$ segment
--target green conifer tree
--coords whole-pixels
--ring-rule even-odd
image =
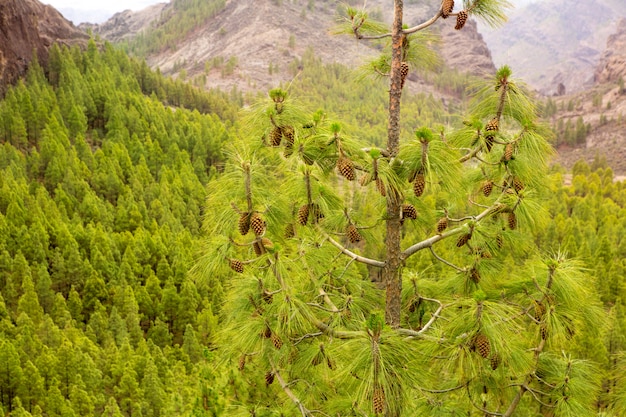
[[[546,224],[541,200],[546,188],[547,162],[552,152],[547,140],[549,133],[538,121],[536,108],[528,92],[506,66],[471,92],[473,100],[465,122],[453,131],[425,126],[415,129],[413,139],[401,134],[401,102],[406,74],[429,56],[424,30],[438,20],[454,15],[460,30],[468,14],[496,24],[504,20],[505,0],[475,0],[462,2],[462,10],[454,11],[452,1],[444,1],[431,19],[409,29],[403,25],[403,1],[395,0],[392,31],[360,11],[347,7],[346,23],[339,31],[364,39],[390,39],[389,49],[368,67],[389,76],[387,140],[384,148],[365,143],[320,112],[310,115],[283,89],[275,89],[247,113],[243,138],[231,141],[225,174],[210,184],[204,227],[207,234],[206,253],[194,270],[207,288],[218,284],[219,277],[228,276],[220,343],[223,352],[250,387],[266,386],[247,398],[233,399],[233,409],[259,403],[279,414],[311,416],[319,410],[330,415],[530,415],[551,412],[558,416],[592,415],[599,382],[593,365],[566,352],[576,332],[596,330],[601,317],[580,263],[555,250],[537,248],[529,232]]]

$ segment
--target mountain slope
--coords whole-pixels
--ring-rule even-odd
[[[561,82],[567,92],[576,92],[592,85],[594,69],[604,48],[608,35],[615,31],[620,17],[626,16],[626,2],[619,0],[589,0],[578,2],[562,0],[543,0],[527,5],[511,12],[509,22],[498,30],[484,30],[484,36],[493,53],[496,65],[509,64],[518,75],[545,94],[554,94]]]
[[[621,175],[626,174],[626,124],[624,118],[626,114],[626,89],[623,84],[626,77],[626,19],[622,19],[615,33],[609,36],[605,50],[595,72],[596,85],[589,89],[579,93],[562,97],[556,101],[556,108],[560,110],[553,117],[560,143],[558,161],[570,168],[577,160],[582,159],[591,162],[598,157],[605,159],[608,165],[617,173]]]
[[[192,77],[200,76],[204,86],[217,86],[227,89],[237,86],[238,90],[255,90],[264,89],[292,79],[305,54],[312,52],[326,63],[339,63],[353,68],[362,63],[364,58],[376,54],[379,48],[373,43],[356,41],[348,36],[333,36],[328,32],[336,23],[338,9],[343,6],[343,2],[331,1],[309,2],[302,0],[286,2],[278,2],[274,0],[261,0],[253,3],[239,0],[229,0],[218,14],[208,19],[183,38],[177,40],[175,46],[163,45],[160,51],[148,54],[147,59],[151,67],[158,67],[164,74],[178,74],[184,69],[183,74]],[[434,30],[441,31],[443,40],[441,50],[445,61],[450,67],[475,74],[492,73],[495,69],[488,49],[481,36],[477,33],[475,23],[470,21],[462,31],[453,31],[454,21],[450,19],[433,25]],[[119,27],[131,27],[141,20],[147,25],[132,32],[148,34],[164,23],[164,18],[171,18],[171,5],[166,5],[158,17],[154,16],[153,10],[136,13],[119,14],[106,24],[94,27],[93,31],[114,42],[127,38],[133,34],[113,33],[110,29],[112,21]],[[408,21],[414,23],[432,15],[435,11],[416,4],[407,4],[405,12]],[[376,0],[367,3],[378,18],[391,19],[388,6],[384,1]],[[129,41],[131,51],[134,41]]]
[[[0,4],[0,96],[6,91],[6,85],[12,83],[25,73],[35,50],[39,62],[46,64],[48,57],[48,48],[55,42],[67,44],[86,43],[88,36],[69,22],[54,8],[43,4],[36,0],[3,0]]]

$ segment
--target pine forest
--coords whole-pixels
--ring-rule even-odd
[[[626,416],[626,183],[614,181],[613,171],[600,156],[591,164],[580,161],[569,171],[552,162],[553,145],[564,139],[547,122],[552,101],[537,96],[505,65],[485,79],[446,68],[432,48],[436,41],[429,27],[447,19],[461,31],[469,16],[493,25],[506,24],[506,0],[466,0],[453,14],[451,0],[444,0],[431,20],[410,28],[402,18],[402,1],[396,1],[392,26],[375,21],[366,11],[345,6],[336,34],[379,45],[380,55],[357,70],[324,62],[310,50],[303,56],[291,82],[260,93],[200,89],[184,80],[167,77],[138,57],[156,50],[159,41],[175,45],[177,35],[167,24],[133,44],[113,45],[93,36],[85,48],[52,45],[47,66],[33,60],[26,76],[9,89],[0,102],[0,417],[331,416]],[[446,106],[429,91],[408,91],[404,80],[413,71],[432,81],[435,88],[459,95],[457,104]],[[215,14],[225,2],[178,2],[190,27]]]

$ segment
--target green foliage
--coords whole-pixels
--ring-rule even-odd
[[[92,40],[85,51],[53,46],[48,80],[36,62],[25,80],[9,90],[0,107],[0,287],[0,414],[65,416],[134,415],[154,416],[189,413],[202,394],[199,389],[179,389],[178,383],[194,388],[199,375],[213,375],[215,367],[203,353],[214,341],[216,318],[210,306],[221,294],[221,289],[198,286],[187,275],[198,244],[206,183],[221,170],[223,143],[229,140],[228,128],[237,112],[222,93],[199,91],[150,71],[147,66],[106,45],[100,51]],[[196,108],[191,111],[173,104]]]
[[[367,143],[368,132],[302,111],[304,106],[283,90],[274,90],[248,110],[242,135],[231,142],[223,175],[210,183],[204,228],[208,238],[194,274],[208,286],[226,287],[219,344],[224,359],[250,388],[266,383],[266,391],[230,399],[230,411],[260,403],[277,412],[296,413],[316,409],[324,412],[402,415],[435,415],[452,410],[473,410],[480,401],[485,409],[508,407],[519,394],[516,415],[540,414],[544,404],[554,404],[559,415],[590,414],[599,391],[598,365],[606,355],[603,348],[590,348],[585,339],[597,338],[603,330],[603,311],[585,272],[585,266],[566,257],[551,240],[540,251],[534,242],[549,223],[548,211],[541,205],[549,191],[546,167],[552,152],[546,141],[550,131],[536,121],[536,107],[506,66],[492,79],[475,88],[469,120],[454,131],[420,126],[404,139],[396,159],[390,160],[374,141]],[[381,180],[387,192],[414,206],[419,218],[403,218],[402,245],[405,249],[402,321],[398,330],[385,326],[383,294],[369,281],[384,252],[385,201],[373,180]],[[262,217],[264,228],[240,231],[250,212]],[[272,131],[294,128],[294,143],[272,140]],[[419,198],[407,189],[422,174],[427,192]],[[436,233],[433,226],[442,215],[452,224],[444,233]],[[359,166],[361,187],[352,183],[351,166]],[[494,194],[484,195],[481,184],[491,181]],[[354,240],[347,226],[356,226],[361,238]],[[497,117],[496,131],[487,127]],[[566,350],[584,359],[560,354]],[[536,393],[546,393],[539,403]],[[461,245],[460,236],[470,235]]]

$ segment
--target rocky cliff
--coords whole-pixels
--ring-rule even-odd
[[[111,42],[115,43],[129,39],[150,27],[150,24],[158,19],[161,14],[169,7],[171,7],[171,3],[160,3],[149,6],[142,10],[138,11],[127,10],[117,13],[105,22],[101,24],[85,23],[80,23],[79,28],[83,30],[90,30],[94,33]]]
[[[7,85],[14,82],[25,73],[35,53],[39,61],[44,64],[47,62],[49,48],[53,43],[58,42],[65,44],[86,43],[89,37],[69,22],[54,8],[43,4],[36,0],[1,0],[0,5],[0,95],[4,94]]]
[[[616,32],[608,37],[606,48],[601,57],[600,62],[596,69],[594,79],[599,83],[616,83],[620,78],[626,82],[626,17],[619,22]]]

